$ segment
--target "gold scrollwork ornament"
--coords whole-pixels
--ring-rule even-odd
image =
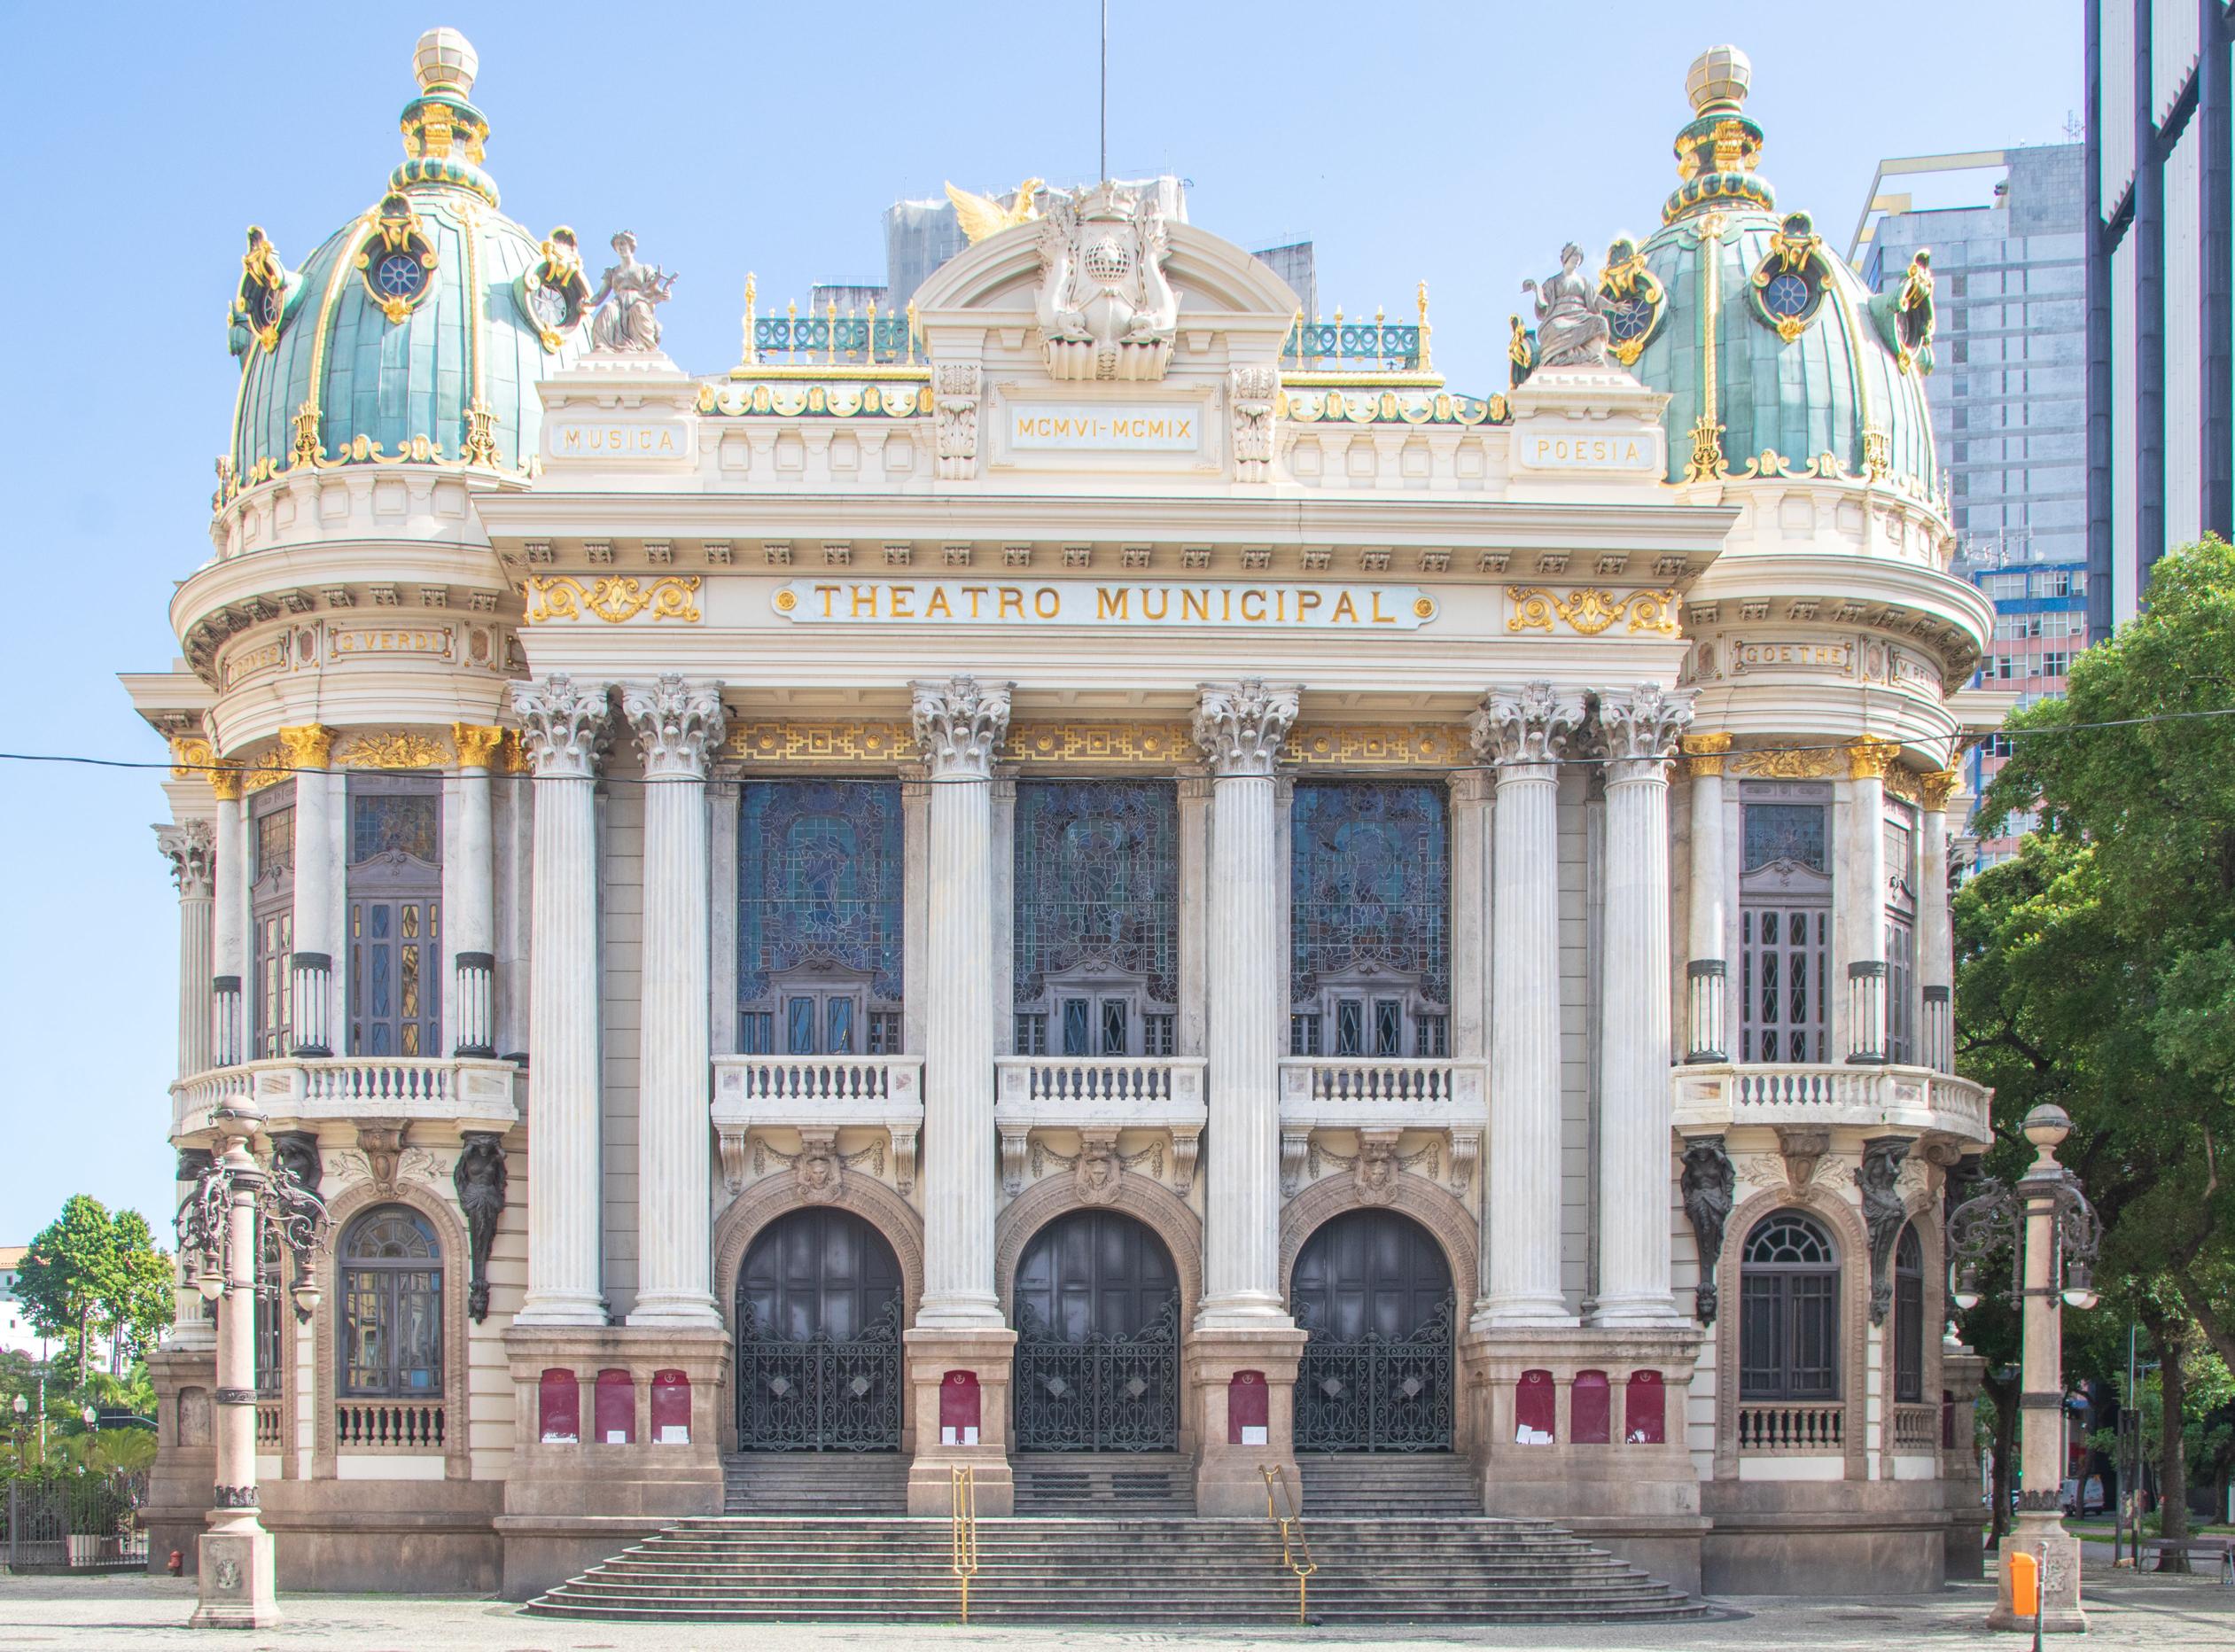
[[[587,613],[617,625],[649,611],[651,620],[674,620],[694,624],[704,617],[695,600],[702,581],[698,575],[669,575],[653,581],[648,588],[634,575],[601,576],[587,586],[573,575],[529,576],[526,585],[530,602],[525,618],[532,625],[559,620],[578,620]]]

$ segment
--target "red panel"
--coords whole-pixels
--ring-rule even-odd
[[[1611,1424],[1611,1393],[1608,1375],[1604,1371],[1588,1370],[1577,1373],[1570,1392],[1570,1437],[1573,1444],[1610,1444]]]
[[[1269,1391],[1262,1371],[1242,1369],[1230,1377],[1228,1399],[1229,1444],[1262,1445],[1268,1443],[1269,1422]]]
[[[594,1393],[594,1438],[596,1443],[612,1445],[634,1445],[635,1412],[633,1377],[627,1369],[607,1368],[599,1372]]]
[[[689,1380],[685,1373],[673,1368],[655,1371],[650,1391],[650,1427],[652,1442],[657,1445],[688,1445],[690,1441],[692,1397]]]
[[[1662,1445],[1666,1443],[1665,1389],[1660,1372],[1644,1370],[1632,1373],[1626,1383],[1624,1428],[1626,1444]]]
[[[941,1444],[966,1446],[978,1444],[982,1414],[980,1385],[974,1373],[967,1370],[949,1370],[943,1376],[939,1393]]]
[[[554,1368],[544,1370],[540,1380],[538,1397],[539,1438],[544,1443],[579,1443],[580,1424],[579,1382],[572,1369]]]
[[[1556,1439],[1556,1398],[1551,1375],[1547,1370],[1533,1369],[1522,1372],[1515,1396],[1516,1444],[1551,1444]]]

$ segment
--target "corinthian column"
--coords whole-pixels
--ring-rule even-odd
[[[213,944],[211,994],[207,1010],[210,1025],[210,1048],[214,1065],[230,1066],[245,1059],[243,978],[245,970],[247,914],[245,877],[246,848],[242,772],[237,767],[212,767],[208,776],[215,799]]]
[[[160,850],[169,859],[179,897],[180,935],[179,941],[177,1077],[183,1079],[214,1065],[211,1056],[213,1019],[210,1010],[213,968],[213,881],[216,838],[209,821],[191,818],[177,824],[156,826]]]
[[[1846,1060],[1852,1064],[1881,1064],[1887,1060],[1888,1048],[1887,930],[1888,869],[1885,850],[1885,775],[1900,755],[1898,744],[1863,736],[1847,743],[1850,774],[1846,826],[1839,859],[1844,875],[1834,885],[1848,956],[1845,1020]]]
[[[595,802],[596,767],[609,729],[605,684],[578,684],[561,673],[541,682],[512,685],[512,705],[532,760],[533,796],[530,1017],[533,1064],[528,1144],[530,1176],[528,1283],[517,1325],[601,1325],[606,1322],[600,1269],[601,1130],[600,1014]]]
[[[504,738],[502,727],[455,723],[452,730],[459,758],[456,861],[445,881],[456,891],[448,902],[448,943],[454,976],[454,1053],[462,1056],[495,1056],[495,865],[490,767]]]
[[[999,1329],[1003,1323],[994,1283],[995,1134],[993,1121],[994,1025],[991,853],[993,754],[1007,736],[1012,684],[985,685],[963,676],[912,684],[914,735],[927,767],[930,784],[926,978],[918,987],[925,1000],[923,1173],[927,1212],[924,1294],[916,1325],[937,1329]]]
[[[1726,942],[1729,900],[1725,880],[1723,770],[1733,737],[1726,732],[1682,736],[1681,744],[1691,781],[1686,1044],[1685,1059],[1692,1064],[1728,1060]]]
[[[327,770],[335,731],[318,724],[280,727],[277,736],[286,764],[294,773],[295,795],[292,947],[290,959],[293,1056],[323,1057],[334,1055],[333,955],[340,939],[336,929],[342,854],[335,836],[337,777]]]
[[[1469,721],[1479,759],[1494,765],[1492,948],[1493,989],[1490,1095],[1490,1185],[1485,1235],[1487,1292],[1476,1313],[1476,1325],[1573,1324],[1560,1281],[1561,1096],[1557,883],[1557,768],[1583,718],[1582,702],[1540,681],[1516,690],[1492,690]]]
[[[708,750],[722,741],[724,718],[719,684],[691,684],[671,674],[650,687],[625,687],[621,704],[645,765],[642,947],[649,967],[643,975],[640,1067],[639,1181],[640,1286],[628,1323],[719,1327],[721,1321],[712,1293],[709,1120],[709,878],[705,780]]]
[[[1694,713],[1688,697],[1674,698],[1650,682],[1625,694],[1602,696],[1600,718],[1607,754],[1605,877],[1600,1064],[1602,1124],[1599,1133],[1600,1260],[1596,1316],[1598,1323],[1677,1323],[1670,1277],[1670,970],[1668,766]]]
[[[1921,1062],[1938,1071],[1953,1072],[1951,1028],[1952,937],[1949,901],[1947,812],[1951,797],[1963,783],[1960,771],[1947,768],[1921,775],[1919,893],[1919,970],[1923,1011]]]
[[[1193,732],[1212,770],[1207,1096],[1210,1177],[1206,1190],[1205,1290],[1196,1324],[1204,1329],[1289,1324],[1279,1274],[1280,1186],[1279,1057],[1284,1048],[1286,960],[1278,941],[1282,911],[1274,769],[1283,739],[1298,713],[1298,690],[1251,680],[1202,687]]]

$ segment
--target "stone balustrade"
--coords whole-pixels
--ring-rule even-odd
[[[339,1451],[372,1451],[401,1453],[433,1453],[444,1451],[447,1428],[446,1406],[441,1400],[344,1399],[336,1402],[336,1446]]]
[[[247,1103],[264,1114],[271,1128],[288,1128],[299,1123],[370,1118],[456,1121],[461,1127],[502,1131],[518,1122],[518,1069],[510,1061],[457,1057],[432,1060],[350,1056],[267,1060],[215,1069],[182,1079],[172,1087],[175,1138],[208,1130],[217,1109]]]
[[[1937,1453],[1941,1446],[1941,1413],[1938,1405],[1918,1403],[1899,1403],[1894,1408],[1893,1435],[1895,1450],[1899,1453],[1920,1454]]]
[[[806,1127],[814,1129],[879,1128],[886,1131],[894,1157],[897,1184],[904,1193],[913,1185],[923,1117],[923,1056],[720,1056],[712,1058],[713,1096],[712,1114],[724,1180],[733,1191],[744,1186],[746,1139],[754,1129]]]
[[[1172,1185],[1183,1193],[1190,1185],[1207,1118],[1206,1060],[1202,1057],[1039,1056],[997,1057],[995,1121],[1004,1188],[1012,1195],[1023,1188],[1034,1131],[1088,1132],[1115,1139],[1117,1131],[1164,1131],[1170,1141]]]
[[[1734,1126],[1795,1125],[1943,1134],[1982,1149],[1990,1143],[1987,1088],[1965,1079],[1924,1067],[1795,1064],[1685,1065],[1673,1070],[1673,1122],[1679,1134],[1716,1134]]]
[[[1844,1400],[1800,1402],[1741,1402],[1738,1409],[1738,1448],[1742,1454],[1798,1455],[1842,1453],[1845,1451],[1847,1409]]]
[[[1446,1151],[1443,1174],[1454,1193],[1465,1194],[1479,1160],[1487,1124],[1484,1067],[1480,1064],[1433,1058],[1320,1057],[1283,1059],[1280,1064],[1280,1113],[1282,1186],[1290,1194],[1302,1185],[1315,1132],[1355,1131],[1391,1145],[1406,1131],[1428,1131],[1443,1135]]]

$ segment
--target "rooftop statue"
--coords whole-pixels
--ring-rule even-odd
[[[1036,220],[1039,216],[1036,201],[1045,181],[1038,177],[1027,177],[1016,187],[1012,204],[1005,206],[998,200],[960,190],[948,182],[945,191],[968,241],[973,244],[1001,230]]]
[[[1042,278],[1035,306],[1051,374],[1057,378],[1155,380],[1163,378],[1176,333],[1177,296],[1164,275],[1171,243],[1160,205],[1154,195],[1104,184],[1090,191],[1050,192],[1040,237]]]
[[[1540,284],[1532,279],[1522,282],[1523,291],[1535,293],[1537,366],[1541,369],[1569,367],[1605,368],[1612,333],[1597,282],[1582,273],[1584,255],[1579,246],[1571,242],[1562,249],[1561,270]]]
[[[605,269],[590,305],[595,311],[591,331],[594,348],[603,352],[651,353],[658,350],[661,330],[654,307],[669,300],[676,276],[635,260],[636,239],[626,230],[613,236],[611,244],[621,258],[619,263]]]

